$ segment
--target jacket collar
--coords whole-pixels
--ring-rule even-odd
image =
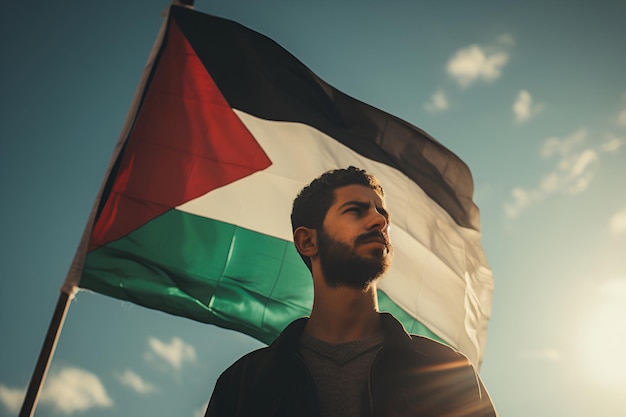
[[[380,315],[384,336],[384,344],[385,348],[393,349],[408,350],[412,349],[411,337],[406,331],[403,326],[394,316],[389,313],[383,312]],[[282,352],[289,352],[296,353],[299,349],[301,335],[304,330],[308,317],[304,317],[296,320],[289,324],[278,337],[270,346],[271,349],[275,349]]]
[[[284,353],[298,352],[300,340],[300,337],[308,320],[308,317],[302,317],[291,322],[281,333],[278,337],[269,347]]]

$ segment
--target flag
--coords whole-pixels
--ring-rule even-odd
[[[477,365],[483,356],[493,285],[492,275],[480,242],[479,213],[472,200],[473,184],[469,169],[457,156],[417,127],[348,96],[324,82],[295,57],[268,38],[234,22],[176,6],[171,6],[146,68],[112,162],[64,289],[76,286],[158,310],[243,332],[269,344],[291,320],[310,314],[313,296],[311,275],[293,246],[290,219],[291,203],[300,189],[326,170],[356,165],[377,176],[385,189],[387,204],[392,217],[391,236],[396,251],[391,269],[378,285],[380,310],[392,312],[409,331],[438,339],[464,352]]]

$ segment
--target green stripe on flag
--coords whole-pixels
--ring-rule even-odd
[[[125,237],[89,253],[80,286],[97,292],[152,308],[244,332],[266,343],[270,342],[294,318],[309,315],[312,302],[312,282],[308,271],[291,242],[258,233],[230,224],[212,220],[171,209]]]
[[[151,308],[236,330],[250,335],[265,343],[271,343],[287,324],[296,318],[308,315],[313,301],[312,280],[309,272],[291,242],[230,224],[172,209],[124,237],[89,253],[80,287]],[[395,304],[387,295],[379,291],[380,310],[390,312],[399,319],[410,333],[421,334],[443,342],[439,337]]]

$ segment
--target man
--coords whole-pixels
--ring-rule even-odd
[[[402,326],[392,315],[378,312],[376,283],[389,267],[394,252],[389,237],[390,216],[385,206],[383,189],[374,176],[354,167],[326,172],[302,190],[294,202],[291,216],[294,244],[311,272],[314,286],[314,302],[310,317],[293,321],[270,346],[246,355],[225,371],[218,380],[205,416],[342,416],[461,416],[484,417],[496,415],[493,405],[476,372],[465,356],[449,347],[424,337],[407,335]]]

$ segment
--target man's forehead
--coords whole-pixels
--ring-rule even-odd
[[[340,187],[334,190],[335,198],[334,205],[340,205],[349,201],[372,202],[378,206],[385,206],[384,198],[375,190],[367,186],[358,184],[353,184]]]

